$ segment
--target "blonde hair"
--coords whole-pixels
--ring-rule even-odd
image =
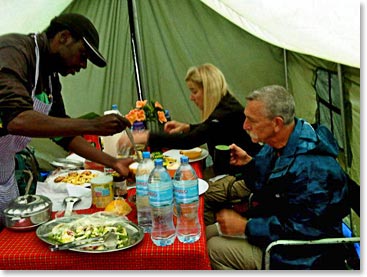
[[[202,122],[206,120],[214,110],[223,97],[229,92],[228,86],[224,76],[222,72],[218,68],[211,64],[207,63],[202,65],[189,68],[185,77],[185,81],[191,81],[203,88],[203,109],[201,115]]]

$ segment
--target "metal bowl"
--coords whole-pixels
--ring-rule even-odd
[[[55,159],[52,163],[51,161],[51,165],[64,169],[71,169],[69,170],[75,169],[79,169],[83,167],[84,165],[84,163],[80,161],[76,160],[60,158],[57,159]]]
[[[6,227],[15,230],[21,231],[32,230],[51,219],[52,205],[51,201],[48,197],[40,195],[34,195],[29,194],[18,197],[11,202],[8,207],[4,210],[5,222]]]

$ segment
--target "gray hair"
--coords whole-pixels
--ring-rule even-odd
[[[256,90],[250,93],[246,98],[247,101],[251,101],[256,100],[261,102],[265,104],[265,111],[266,115],[269,119],[273,119],[275,117],[279,116],[283,118],[285,125],[290,124],[294,120],[295,114],[295,104],[293,96],[283,87],[278,85],[269,85],[271,86],[266,86]]]

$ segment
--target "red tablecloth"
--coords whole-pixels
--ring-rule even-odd
[[[61,251],[51,252],[48,245],[38,238],[35,231],[21,232],[4,229],[0,234],[0,270],[7,270],[11,269],[18,270],[28,269],[35,270],[54,270],[56,269],[89,270],[177,270],[181,269],[188,270],[206,270],[210,269],[210,261],[207,254],[205,232],[203,218],[201,215],[200,220],[202,228],[201,238],[196,242],[191,244],[186,244],[179,242],[177,237],[173,245],[162,247],[155,246],[150,239],[150,234],[146,234],[142,242],[135,246],[121,251],[95,254],[91,253],[83,253],[72,251]],[[192,163],[193,166],[197,172],[199,177],[202,177],[201,163]],[[200,202],[199,214],[203,215],[203,208],[204,200],[201,195]],[[132,210],[134,211],[128,216],[132,221],[136,222],[136,210]],[[92,207],[91,209],[79,211],[77,213],[91,213],[98,210]]]

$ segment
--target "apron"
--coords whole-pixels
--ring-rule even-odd
[[[0,137],[0,230],[4,223],[4,218],[3,211],[13,199],[19,196],[18,186],[15,177],[15,154],[25,148],[32,138],[28,137],[8,134],[7,136]],[[36,63],[35,79],[34,86],[32,90],[33,110],[44,114],[48,114],[52,105],[52,97],[51,98],[51,103],[47,104],[39,100],[35,96],[35,94],[39,76],[39,68],[40,58],[39,49],[37,41],[37,33],[34,36],[35,45]],[[50,95],[52,96],[52,87],[51,78],[49,75],[49,84],[51,93]]]

